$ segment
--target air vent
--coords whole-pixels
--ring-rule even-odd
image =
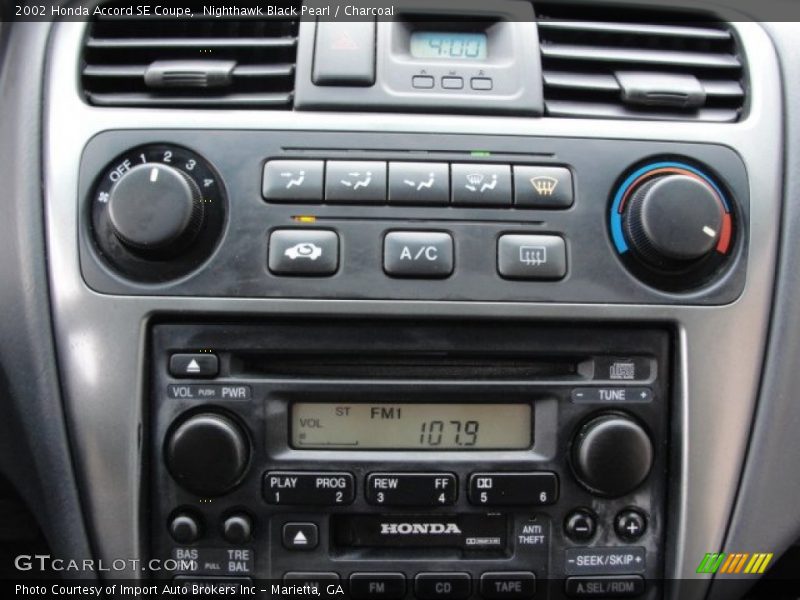
[[[200,5],[193,18],[103,18],[92,23],[84,47],[82,70],[82,84],[88,102],[100,106],[227,107],[288,109],[292,107],[297,40],[298,21],[280,18],[204,17]]]
[[[583,5],[536,4],[543,73],[546,114],[557,117],[680,120],[728,122],[739,120],[745,99],[744,74],[734,35],[726,25],[691,14],[668,12],[637,12],[618,8],[601,10]]]

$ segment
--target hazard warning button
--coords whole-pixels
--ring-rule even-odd
[[[337,85],[362,86],[372,86],[375,81],[375,61],[376,21],[326,21],[320,20],[317,25],[312,81],[316,85],[332,86]]]

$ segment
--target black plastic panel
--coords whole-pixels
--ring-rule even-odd
[[[149,440],[151,557],[212,556],[247,551],[248,560],[227,562],[218,569],[196,566],[190,576],[237,575],[278,582],[288,571],[336,572],[344,583],[352,572],[403,572],[410,582],[421,571],[456,571],[470,573],[475,591],[481,573],[496,571],[534,571],[538,580],[538,598],[562,598],[565,575],[641,574],[647,581],[646,599],[661,597],[665,538],[669,525],[666,509],[670,424],[670,334],[661,329],[548,326],[521,323],[365,321],[304,321],[206,325],[155,325],[152,331]],[[531,402],[534,413],[534,447],[524,450],[484,451],[400,451],[296,450],[289,443],[288,409],[293,401],[338,401],[469,402]],[[245,425],[253,447],[250,465],[241,483],[228,493],[214,498],[200,498],[180,489],[163,465],[163,444],[173,422],[184,415],[211,409],[224,412]],[[596,413],[623,412],[643,425],[654,442],[654,466],[644,483],[631,493],[611,500],[594,496],[578,483],[570,467],[570,443],[575,431]],[[525,357],[536,364],[553,361],[538,373],[518,373],[502,379],[386,377],[379,369],[370,376],[366,363],[361,372],[321,377],[259,372],[243,363],[242,356],[280,357],[313,353],[336,358],[359,352],[404,364],[409,356],[471,356],[475,364],[489,363],[503,356]],[[361,515],[439,519],[456,514],[466,526],[487,527],[486,513],[501,513],[489,532],[505,540],[498,548],[484,549],[422,546],[412,549],[395,544],[381,548],[347,538],[348,516]],[[456,475],[459,489],[454,504],[431,507],[391,507],[370,505],[365,494],[366,477],[375,472],[443,473]],[[337,506],[275,505],[262,497],[262,479],[267,471],[353,473],[356,495]],[[532,497],[527,506],[482,506],[471,503],[467,485],[471,474],[493,472],[554,472],[558,479],[558,499]],[[167,375],[168,356],[173,352],[203,350],[220,356],[220,375],[210,383],[249,388],[249,393],[235,399],[182,397],[173,390],[199,382]],[[654,393],[651,400],[580,402],[572,400],[575,388],[635,387],[647,387]],[[196,543],[183,546],[174,543],[166,532],[169,516],[181,509],[190,511],[205,523],[204,534]],[[256,530],[252,541],[242,546],[227,543],[220,534],[220,521],[237,510],[252,515]],[[581,506],[597,514],[598,531],[590,541],[571,542],[563,532],[564,517]],[[319,545],[304,552],[284,549],[283,526],[287,523],[315,523],[319,528]],[[623,540],[614,530],[614,515],[631,505],[647,516],[647,532],[636,541]],[[624,552],[643,561],[617,568],[581,567],[568,563],[575,553]],[[613,366],[624,357],[635,373],[625,384],[610,380]],[[227,571],[235,562],[242,571]]]
[[[710,145],[554,138],[404,134],[360,134],[228,131],[118,131],[99,134],[88,144],[83,157],[79,193],[81,208],[81,266],[87,284],[98,292],[115,294],[348,299],[530,301],[615,303],[726,304],[738,298],[744,286],[749,198],[746,172],[738,155],[726,147]],[[93,249],[87,208],[96,178],[116,155],[145,142],[183,145],[201,155],[216,168],[224,182],[229,200],[228,222],[220,244],[209,260],[183,279],[151,286],[131,281],[115,273]],[[261,197],[261,178],[264,161],[272,158],[424,161],[568,166],[573,172],[576,201],[568,210],[535,210],[519,208],[493,208],[267,204]],[[703,167],[733,197],[738,230],[730,259],[714,281],[690,293],[664,293],[642,283],[629,273],[613,249],[607,217],[613,193],[622,175],[644,161],[667,158],[676,159]],[[339,270],[331,277],[280,277],[267,269],[267,241],[271,230],[288,227],[335,229],[340,235]],[[383,272],[383,237],[392,230],[448,231],[454,235],[455,269],[451,277],[438,280],[392,279]],[[566,240],[568,276],[558,281],[510,281],[497,275],[496,239],[504,233],[557,234]],[[298,223],[292,216],[314,215],[316,223]]]

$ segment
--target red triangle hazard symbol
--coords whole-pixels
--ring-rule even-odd
[[[358,44],[356,43],[347,31],[342,31],[338,36],[333,42],[330,49],[337,50],[358,50],[359,48]]]

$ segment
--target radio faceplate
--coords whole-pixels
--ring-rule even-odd
[[[653,599],[661,593],[666,525],[670,386],[670,333],[665,329],[557,326],[517,322],[338,321],[306,319],[296,322],[155,325],[151,330],[150,485],[152,557],[184,559],[179,576],[225,578],[266,588],[316,580],[325,585],[339,585],[354,597],[390,598],[523,597],[498,595],[501,590],[527,590],[535,579],[536,598],[558,598],[572,589],[628,589]],[[453,449],[430,451],[431,438],[421,436],[421,450],[298,449],[291,444],[290,413],[294,404],[309,402],[356,408],[365,403],[388,410],[369,411],[374,420],[403,420],[402,405],[524,404],[531,407],[532,446],[521,449]],[[616,439],[609,457],[607,439]]]

